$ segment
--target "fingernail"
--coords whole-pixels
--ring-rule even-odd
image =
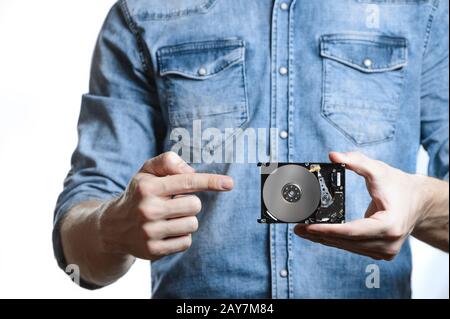
[[[234,184],[232,179],[230,178],[222,178],[220,182],[220,187],[225,190],[230,190],[232,189]]]

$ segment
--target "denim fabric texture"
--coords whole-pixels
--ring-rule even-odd
[[[171,149],[170,131],[181,126],[192,132],[194,120],[201,120],[202,126],[224,130],[228,128],[277,128],[289,135],[268,135],[270,145],[278,144],[278,160],[282,162],[327,162],[329,151],[358,151],[408,172],[415,172],[418,150],[422,144],[430,156],[429,175],[448,180],[449,143],[448,64],[448,1],[430,0],[121,0],[112,8],[101,30],[93,58],[89,92],[83,96],[78,127],[79,141],[72,159],[72,166],[56,206],[53,237],[56,256],[61,267],[66,267],[59,232],[60,221],[70,208],[83,201],[97,199],[106,200],[119,195],[145,160]],[[192,163],[197,171],[227,174],[235,179],[235,189],[228,194],[202,193],[203,209],[199,215],[200,229],[193,236],[193,246],[185,252],[163,258],[151,264],[153,298],[410,298],[411,254],[408,241],[394,262],[376,261],[344,251],[319,245],[299,238],[293,232],[294,224],[261,225],[256,222],[260,215],[260,176],[256,163]],[[370,200],[363,179],[350,172],[347,176],[347,221],[363,218]],[[366,288],[367,266],[377,264],[380,270],[380,289]],[[213,144],[213,150],[222,146],[231,136]],[[202,142],[197,148],[203,149],[207,144]]]

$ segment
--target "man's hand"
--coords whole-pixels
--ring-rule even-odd
[[[191,234],[198,230],[198,221],[196,216],[201,210],[202,204],[199,198],[192,193],[208,191],[230,191],[233,187],[233,181],[230,177],[208,174],[198,174],[177,155],[173,152],[169,152],[152,159],[145,163],[140,171],[131,181],[127,189],[120,198],[109,205],[108,209],[104,210],[99,220],[100,236],[105,251],[121,254],[128,254],[139,258],[153,261],[167,255],[187,250],[191,245]]]
[[[367,256],[380,260],[392,260],[399,252],[404,242],[411,233],[424,222],[432,211],[434,191],[430,190],[437,185],[429,187],[430,178],[416,175],[407,174],[382,162],[371,159],[359,153],[330,153],[331,162],[346,164],[348,168],[365,178],[368,191],[372,199],[363,219],[337,225],[326,224],[308,225],[297,225],[294,232],[300,237],[329,246],[340,248],[348,251]],[[440,200],[439,208],[444,217],[446,212],[446,226],[444,221],[442,227],[447,229],[447,235],[443,235],[438,245],[446,241],[448,247],[448,183],[435,180],[446,194],[446,199]]]
[[[126,190],[119,198],[105,203],[94,201],[81,203],[70,210],[61,222],[61,237],[66,263],[79,265],[82,278],[91,283],[101,286],[108,285],[123,276],[133,264],[135,257],[154,261],[164,256],[187,250],[191,244],[191,234],[197,230],[198,224],[196,216],[201,211],[201,201],[192,193],[207,191],[230,191],[233,187],[233,181],[230,177],[208,174],[198,174],[175,153],[169,152],[147,161],[137,175],[133,177]]]

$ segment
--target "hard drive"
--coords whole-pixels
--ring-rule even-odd
[[[326,223],[345,223],[345,164],[319,163],[260,163],[261,177],[261,217],[257,222],[264,223],[303,223],[307,224]]]

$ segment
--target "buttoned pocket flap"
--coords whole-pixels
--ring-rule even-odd
[[[220,41],[208,41],[204,42],[183,44],[175,46],[161,48],[158,51],[159,72],[160,76],[176,75],[196,80],[204,80],[210,78],[223,71],[244,60],[244,42],[241,40],[222,40]]]
[[[396,37],[369,35],[326,35],[321,38],[320,52],[322,57],[336,61],[365,73],[375,73],[392,71],[403,68],[407,65],[407,39]]]

